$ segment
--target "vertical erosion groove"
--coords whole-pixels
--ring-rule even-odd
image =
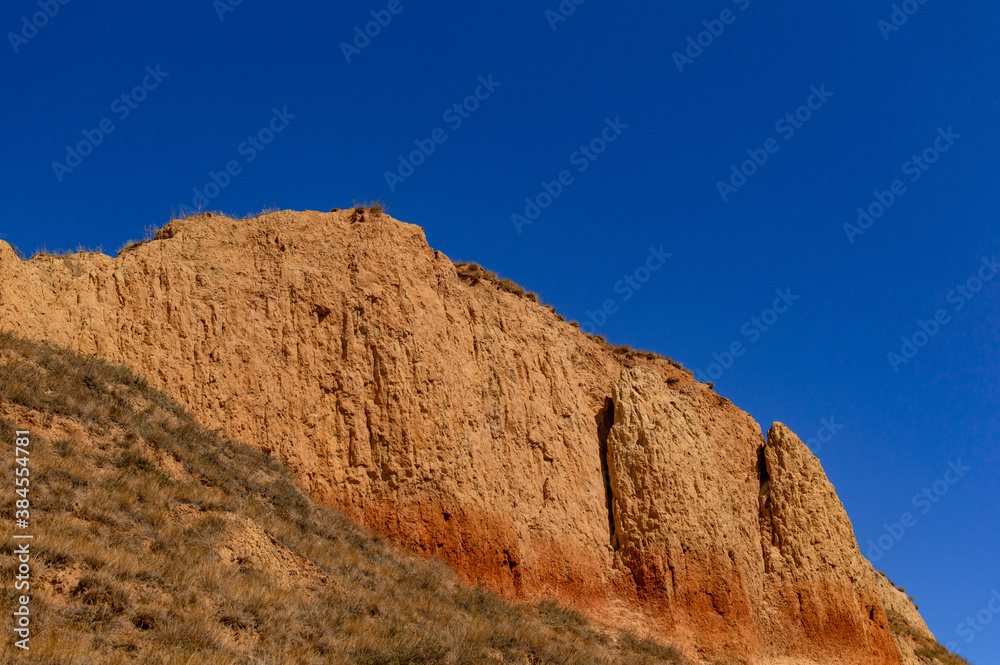
[[[608,439],[610,431],[614,423],[614,402],[609,396],[605,401],[604,406],[598,413],[596,418],[598,429],[600,462],[605,493],[606,508],[608,517],[609,539],[612,547],[617,551],[619,543],[615,530],[613,495],[610,479]]]
[[[757,473],[759,481],[759,527],[761,538],[762,557],[766,574],[771,571],[770,546],[777,544],[777,534],[775,529],[770,492],[770,484],[771,478],[767,466],[765,447],[761,446],[758,450],[757,463]]]
[[[757,470],[760,486],[760,494],[765,494],[769,491],[770,477],[767,467],[765,452],[765,448],[762,446],[758,448],[757,463]]]

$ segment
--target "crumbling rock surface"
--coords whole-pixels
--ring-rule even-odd
[[[766,440],[752,418],[665,359],[623,359],[546,308],[486,281],[463,283],[450,259],[428,247],[422,229],[382,216],[352,221],[350,213],[283,212],[246,220],[206,215],[171,222],[154,240],[112,258],[96,253],[22,260],[0,241],[0,327],[130,366],[191,409],[206,426],[273,452],[294,468],[304,489],[412,549],[445,560],[468,577],[515,598],[557,597],[607,620],[623,614],[643,616],[643,628],[672,638],[694,656],[735,658],[748,663],[900,663],[875,574],[860,553],[849,521],[818,461],[786,427],[775,423]]]

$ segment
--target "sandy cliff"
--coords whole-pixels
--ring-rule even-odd
[[[612,621],[637,621],[705,658],[728,656],[750,663],[900,663],[877,576],[859,551],[850,522],[818,461],[786,427],[776,423],[765,438],[752,418],[666,360],[625,359],[536,303],[486,282],[461,281],[451,260],[428,246],[421,228],[372,214],[352,224],[351,213],[282,212],[242,221],[211,214],[172,222],[153,241],[111,258],[97,253],[23,260],[0,241],[0,328],[128,365],[190,408],[204,424],[277,454],[294,468],[304,489],[412,549],[444,559],[467,577],[515,597],[556,596]]]

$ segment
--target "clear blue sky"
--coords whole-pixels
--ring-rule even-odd
[[[569,318],[583,320],[612,300],[602,331],[610,340],[664,353],[715,377],[716,388],[767,426],[780,419],[806,440],[831,423],[818,454],[841,495],[864,551],[869,540],[891,545],[874,564],[914,594],[935,635],[981,665],[1000,662],[1000,618],[989,607],[992,590],[1000,591],[998,481],[1000,283],[988,260],[1000,254],[1000,84],[1000,8],[993,2],[910,1],[894,26],[892,2],[766,3],[755,0],[626,4],[588,0],[557,22],[558,1],[443,4],[384,0],[338,3],[122,2],[52,4],[38,31],[24,25],[40,9],[37,1],[15,0],[0,10],[3,33],[0,233],[23,250],[102,245],[110,254],[149,225],[161,226],[231,162],[235,176],[221,176],[205,208],[241,214],[269,207],[328,210],[365,197],[384,196],[394,217],[423,226],[432,245],[455,259],[475,260],[535,290]],[[546,188],[558,194],[530,225],[512,222]],[[344,52],[374,13],[388,24]],[[398,159],[419,147],[435,148],[411,173]],[[880,213],[876,190],[888,208],[854,232],[859,206]],[[65,147],[100,140],[79,162]],[[729,369],[710,365],[740,342]],[[948,463],[970,467],[960,477]],[[650,258],[662,246],[669,259]]]

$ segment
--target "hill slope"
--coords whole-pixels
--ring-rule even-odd
[[[103,663],[290,663],[621,663],[683,662],[675,650],[636,636],[591,625],[581,615],[555,604],[514,605],[462,582],[444,565],[408,555],[353,524],[343,514],[316,505],[295,488],[288,470],[264,453],[217,437],[195,423],[190,414],[126,369],[0,333],[0,438],[9,452],[16,430],[30,430],[31,571],[30,587],[33,633],[26,653],[4,640],[1,662],[76,665]],[[9,618],[15,606],[13,582],[18,564],[9,535],[15,507],[3,502],[2,614]],[[12,455],[4,454],[0,467],[3,479],[14,476]]]
[[[616,352],[509,285],[462,266],[428,247],[421,229],[369,211],[285,212],[239,221],[212,214],[170,222],[152,242],[128,249],[115,258],[89,253],[24,261],[0,242],[0,328],[98,355],[133,368],[187,407],[208,427],[285,460],[306,493],[415,551],[445,560],[464,576],[515,599],[556,598],[624,626],[640,622],[693,654],[759,663],[900,663],[882,582],[858,549],[849,520],[816,458],[786,427],[776,423],[766,438],[754,420],[669,360]]]

